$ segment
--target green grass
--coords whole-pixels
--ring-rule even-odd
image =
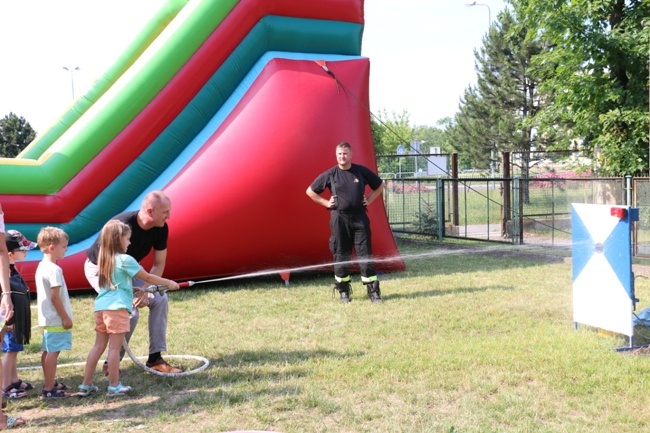
[[[211,360],[210,368],[192,376],[172,380],[146,374],[129,361],[123,363],[123,382],[137,388],[133,396],[115,401],[104,398],[106,379],[95,376],[103,394],[85,399],[43,403],[36,396],[9,403],[8,413],[22,415],[31,423],[23,432],[97,432],[135,430],[163,432],[214,432],[234,430],[270,430],[287,432],[640,432],[649,427],[650,408],[648,394],[650,359],[613,350],[627,342],[620,337],[572,326],[571,264],[551,251],[471,243],[445,244],[411,242],[400,245],[408,270],[382,276],[383,305],[371,305],[355,275],[351,305],[341,305],[332,294],[330,273],[292,274],[290,288],[285,288],[279,276],[234,280],[210,286],[202,284],[170,295],[169,353],[199,355]],[[91,295],[73,297],[75,320],[73,351],[62,353],[61,363],[83,361],[93,342]],[[33,342],[19,358],[21,365],[38,365],[41,336],[37,331]],[[136,353],[146,354],[146,309],[131,345]],[[81,381],[82,366],[60,367],[59,377],[75,386]],[[636,279],[640,310],[650,302],[650,283],[645,279]],[[40,389],[42,381],[41,371],[29,370],[20,374]],[[185,368],[196,367],[196,361],[180,360]]]

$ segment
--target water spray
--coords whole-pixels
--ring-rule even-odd
[[[292,272],[296,272],[316,270],[321,270],[342,264],[352,265],[371,262],[376,263],[387,263],[402,259],[422,259],[435,256],[455,254],[464,254],[468,252],[468,249],[462,248],[455,250],[441,250],[415,254],[399,255],[391,257],[374,257],[366,259],[360,259],[345,261],[331,262],[312,265],[308,265],[290,268],[270,269],[198,281],[187,281],[179,283],[179,288],[191,287],[195,285],[212,283],[279,274],[288,288],[289,284],[289,279]],[[170,290],[165,285],[153,285],[147,287],[133,289],[150,293],[166,293]],[[482,251],[488,251],[503,250],[503,246],[482,248]]]

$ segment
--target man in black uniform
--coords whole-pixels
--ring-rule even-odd
[[[367,286],[368,296],[372,302],[381,302],[379,283],[371,256],[372,256],[370,222],[365,208],[383,193],[384,183],[376,174],[366,167],[351,162],[352,152],[350,144],[342,141],[336,148],[337,165],[319,175],[312,183],[306,192],[311,199],[331,211],[330,224],[331,231],[330,248],[334,257],[335,287],[339,292],[342,304],[350,302],[351,287],[349,270],[353,246],[359,262],[362,283]],[[328,200],[320,195],[328,188],[332,197]],[[368,197],[364,196],[366,184],[373,190]]]

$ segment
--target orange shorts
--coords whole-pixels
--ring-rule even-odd
[[[130,331],[130,314],[125,308],[120,310],[107,310],[97,311],[94,313],[95,321],[95,331],[100,333],[113,334],[126,333]]]

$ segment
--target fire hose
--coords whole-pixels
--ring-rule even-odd
[[[132,351],[125,337],[123,343],[123,347],[133,362],[142,369],[153,374],[164,377],[182,377],[197,373],[207,368],[210,364],[209,360],[203,357],[188,355],[166,355],[166,358],[188,358],[197,360],[204,363],[197,368],[179,373],[167,373],[158,371],[146,366]],[[167,286],[161,285],[152,285],[147,287],[134,287],[134,290],[147,293],[159,293],[163,295],[170,291]],[[196,282],[190,281],[179,283],[179,288],[189,287],[193,286]]]

